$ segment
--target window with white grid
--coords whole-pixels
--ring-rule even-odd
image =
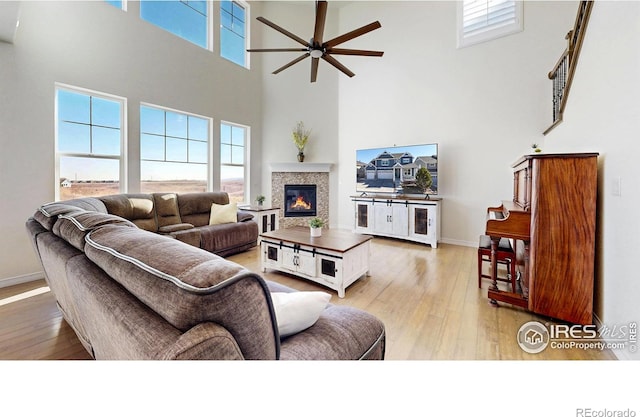
[[[463,47],[495,39],[504,36],[516,33],[523,30],[523,2],[511,0],[466,0],[458,2],[457,16],[458,38],[458,48]]]

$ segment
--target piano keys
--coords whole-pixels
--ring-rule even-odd
[[[525,308],[538,314],[577,324],[591,324],[593,320],[593,297],[597,176],[597,153],[547,154],[526,155],[513,164],[514,174],[513,201],[503,201],[499,207],[488,207],[485,233],[492,239],[492,251],[496,249],[500,238],[514,239],[522,292],[516,293],[499,290],[494,279],[487,296],[494,302],[505,302]],[[492,275],[497,272],[497,263],[492,255]]]

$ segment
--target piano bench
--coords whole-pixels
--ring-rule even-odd
[[[511,283],[512,292],[516,294],[516,255],[509,239],[501,237],[496,254],[496,259],[498,264],[506,265],[509,272],[509,275],[505,278],[497,277],[496,280]],[[479,240],[478,255],[478,287],[481,288],[482,278],[492,279],[491,275],[482,274],[482,268],[483,262],[491,262],[491,240],[489,236],[485,235],[481,235]]]

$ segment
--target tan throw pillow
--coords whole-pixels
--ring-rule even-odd
[[[229,223],[233,223],[237,222],[237,203],[228,203],[230,204],[220,205],[212,202],[210,218],[209,224],[212,225]]]

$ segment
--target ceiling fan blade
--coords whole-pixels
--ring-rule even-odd
[[[309,49],[305,48],[273,48],[269,49],[247,49],[247,52],[287,52],[302,51],[306,51]]]
[[[312,40],[313,46],[318,46],[322,45],[322,41],[325,24],[327,12],[327,1],[317,1],[316,8],[316,17],[315,24],[313,42]]]
[[[257,17],[256,19],[277,31],[292,39],[306,47],[309,46],[307,41],[306,41],[294,34],[281,27],[270,21],[262,17]]]
[[[310,53],[306,53],[283,66],[275,70],[272,74],[277,74],[282,71],[299,62],[310,56]]]
[[[365,34],[381,27],[380,21],[376,21],[369,24],[337,37],[328,41],[323,44],[323,47],[328,48],[335,46]]]
[[[338,69],[348,76],[352,78],[355,74],[352,72],[346,67],[336,60],[336,59],[329,55],[325,54],[321,58]]]
[[[319,58],[312,58],[311,73],[311,83],[316,82],[318,70]]]
[[[383,56],[384,52],[380,51],[359,50],[353,49],[345,49],[333,48],[326,51],[326,53],[340,55],[349,55],[370,56],[379,57]]]

